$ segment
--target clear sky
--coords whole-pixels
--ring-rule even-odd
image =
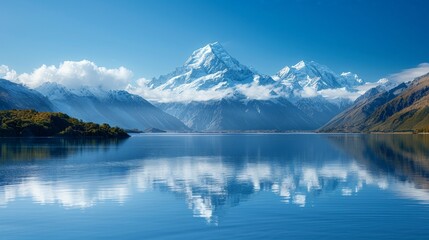
[[[429,61],[429,0],[293,0],[287,1],[215,0],[209,1],[173,0],[169,1],[161,0],[128,1],[124,0],[36,0],[1,0],[0,62],[20,72],[29,72],[43,64],[56,65],[63,61],[88,59],[100,66],[113,67],[124,66],[133,71],[135,76],[148,78],[169,72],[181,65],[194,50],[211,42],[218,41],[239,61],[267,74],[273,74],[286,65],[292,65],[302,59],[313,60],[326,65],[337,72],[348,71],[356,72],[368,81],[373,81],[392,73]]]

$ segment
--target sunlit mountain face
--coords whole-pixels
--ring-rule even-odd
[[[381,86],[372,89],[356,100],[354,104],[348,109],[335,117],[319,130],[327,132],[361,132],[365,131],[380,132],[389,132],[393,131],[400,132],[426,132],[429,127],[428,113],[429,111],[428,105],[429,99],[429,73],[417,78],[410,82],[400,84],[392,88],[388,88]]]
[[[218,224],[227,219],[230,208],[239,208],[242,203],[251,201],[263,193],[282,203],[294,208],[318,208],[330,201],[360,199],[369,192],[382,192],[423,204],[429,204],[429,155],[427,151],[429,140],[428,136],[319,135],[305,134],[257,135],[148,135],[117,142],[47,140],[41,142],[21,141],[11,144],[1,140],[0,207],[6,207],[16,202],[29,201],[33,204],[60,206],[66,209],[82,208],[94,208],[107,202],[125,206],[130,200],[144,198],[155,192],[174,196],[188,207],[194,217],[202,218],[209,223]],[[234,144],[240,140],[242,144]]]
[[[130,91],[143,94],[163,110],[179,119],[189,127],[197,131],[248,130],[313,130],[320,127],[351,104],[353,100],[363,93],[359,90],[365,83],[358,75],[350,72],[337,74],[326,66],[312,61],[307,62],[301,61],[290,67],[286,66],[273,76],[268,76],[242,64],[228,53],[220,43],[214,42],[194,51],[182,66],[167,74],[141,83],[140,88],[129,87]]]

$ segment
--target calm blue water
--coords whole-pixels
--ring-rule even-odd
[[[16,139],[0,139],[0,239],[371,239],[429,239],[429,136],[401,135],[334,135],[298,134],[179,135],[161,135],[136,135],[124,141],[45,139],[22,140]]]

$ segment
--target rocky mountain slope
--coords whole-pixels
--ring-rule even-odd
[[[216,42],[194,51],[183,66],[170,73],[151,80],[148,85],[152,90],[162,94],[167,98],[155,104],[166,112],[180,119],[189,127],[199,131],[238,130],[306,130],[315,129],[321,126],[347,107],[352,101],[339,98],[334,99],[328,98],[316,91],[342,87],[346,91],[354,91],[354,87],[362,85],[363,81],[355,74],[347,73],[338,75],[325,66],[312,62],[307,63],[301,62],[291,68],[285,68],[273,77],[261,74],[254,70],[241,64],[226,51],[220,44]],[[316,94],[309,96],[302,95],[301,93],[311,87]]]
[[[69,89],[59,84],[53,83],[46,83],[36,89],[50,100],[54,106],[55,110],[63,112],[69,115],[86,121],[90,121],[100,123],[107,123],[114,126],[118,126],[127,129],[138,129],[142,130],[148,128],[157,128],[172,131],[185,131],[189,130],[180,120],[164,112],[139,96],[131,94],[125,91],[114,91],[112,90],[106,91],[100,88],[93,88],[83,87],[79,89]]]
[[[389,90],[385,90],[381,88],[374,88],[370,90],[364,95],[357,99],[351,107],[334,118],[330,122],[320,129],[320,131],[327,132],[354,132],[369,131],[373,132],[410,131],[429,131],[429,75],[425,75],[407,84],[403,83]]]
[[[38,92],[30,89],[22,85],[14,83],[4,79],[0,79],[0,110],[19,109],[33,109],[39,111],[53,111],[53,106],[49,100]]]

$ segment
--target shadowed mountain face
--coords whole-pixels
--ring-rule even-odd
[[[148,128],[155,128],[173,131],[184,131],[189,130],[181,121],[157,108],[141,97],[136,95],[131,94],[125,91],[106,91],[99,88],[94,88],[68,89],[61,85],[54,83],[46,83],[36,89],[48,98],[53,104],[56,110],[85,121],[89,121],[99,123],[107,123],[113,126],[118,126],[127,129],[138,129],[142,130]]]
[[[158,106],[165,111],[182,120],[186,125],[195,130],[200,131],[237,130],[313,130],[316,123],[308,118],[308,116],[294,106],[288,101],[284,99],[278,99],[275,101],[250,100],[245,102],[239,100],[229,99],[224,99],[217,101],[159,104]]]
[[[16,84],[7,80],[0,79],[0,110],[23,109],[33,109],[40,112],[47,112],[56,111],[65,113],[73,117],[87,121],[99,123],[106,123],[128,129],[144,129],[152,127],[172,131],[188,131],[189,129],[181,121],[157,108],[141,97],[124,91],[107,91],[97,88],[84,88],[72,90],[55,83],[46,83],[35,90],[32,90],[22,85]]]
[[[340,113],[349,107],[351,103],[347,100],[341,101],[336,103],[330,102],[322,97],[318,97],[304,98],[297,99],[294,103],[295,106],[309,117],[310,120],[314,122],[314,126],[312,130],[324,125],[339,113]]]
[[[375,88],[370,90],[364,95],[356,100],[353,106],[343,112],[332,119],[329,123],[322,127],[320,131],[325,132],[349,132],[372,131],[388,132],[393,131],[429,131],[429,76],[425,75],[408,84],[403,83],[392,89],[387,91]]]
[[[38,92],[30,89],[22,85],[13,83],[7,80],[0,79],[0,110],[23,109],[33,109],[39,111],[53,111],[53,106],[47,98],[42,95]]]
[[[353,91],[352,88],[364,84],[355,74],[348,73],[337,75],[325,66],[312,62],[307,63],[301,62],[291,68],[284,69],[272,77],[261,74],[237,61],[218,43],[212,43],[193,52],[185,64],[169,74],[152,79],[148,85],[153,90],[170,94],[172,98],[156,104],[165,111],[179,119],[192,129],[199,131],[248,130],[313,130],[318,128],[345,108],[351,102],[345,99],[341,100],[329,101],[317,93],[318,90],[325,90],[336,88]],[[302,97],[301,94],[309,89],[317,96],[310,97]]]

